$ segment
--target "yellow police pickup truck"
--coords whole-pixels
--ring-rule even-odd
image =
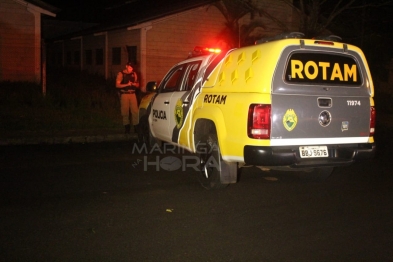
[[[150,135],[149,142],[166,142],[197,154],[199,161],[201,184],[207,188],[221,188],[238,181],[238,169],[245,165],[254,165],[265,169],[299,171],[316,179],[326,179],[332,172],[334,167],[345,166],[359,160],[372,158],[375,153],[374,133],[375,129],[375,117],[373,80],[363,52],[358,48],[349,44],[338,42],[336,37],[305,39],[301,33],[287,33],[268,39],[261,39],[254,45],[231,50],[225,52],[198,48],[194,50],[195,55],[173,66],[166,75],[155,91],[143,98],[140,107],[141,124],[146,126]],[[155,84],[148,82],[148,89]]]

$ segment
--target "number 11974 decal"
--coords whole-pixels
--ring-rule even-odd
[[[327,146],[301,146],[300,148],[299,146],[300,156],[302,158],[309,158],[324,157],[328,157],[328,153]]]
[[[347,105],[350,106],[361,106],[361,101],[353,100],[347,100]]]

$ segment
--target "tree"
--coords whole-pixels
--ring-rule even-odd
[[[391,4],[393,1],[389,0],[280,0],[293,8],[298,15],[300,20],[299,31],[303,32],[308,37],[314,37],[322,34],[333,25],[333,24],[340,16],[344,16],[350,12],[357,10],[363,11],[369,8],[375,8],[385,6]],[[365,22],[360,19],[358,19],[358,23]]]
[[[393,49],[390,48],[393,37],[391,30],[393,23],[391,16],[393,9],[393,0],[275,0],[285,4],[291,8],[298,15],[299,23],[298,31],[304,33],[309,38],[329,34],[336,34],[343,38],[343,41],[351,43],[360,47],[365,53],[374,75],[386,78],[387,71],[387,67],[393,55]],[[270,30],[262,21],[269,20],[284,32],[290,31],[290,26],[281,21],[275,14],[271,14],[268,10],[258,6],[258,0],[219,0],[214,5],[219,9],[226,19],[226,26],[219,37],[225,41],[231,48],[244,46],[252,44],[258,39],[264,36],[260,35],[259,37],[250,34],[257,28],[262,28],[265,32]],[[247,24],[239,25],[239,21],[246,15],[250,15],[251,21]]]
[[[255,17],[257,10],[251,3],[251,0],[221,0],[211,4],[216,7],[217,7],[226,19],[225,27],[222,31],[219,36],[220,39],[223,39],[230,48],[243,46],[248,39],[249,32],[257,27],[264,27],[264,25],[260,23],[251,23],[245,27],[241,28],[239,24],[239,20],[247,14],[251,14],[251,18]]]
[[[299,31],[305,33],[306,37],[313,37],[324,34],[327,30],[342,37],[343,41],[351,43],[360,47],[365,53],[374,76],[386,78],[386,64],[388,64],[393,54],[391,47],[392,36],[391,31],[393,21],[391,18],[393,7],[393,0],[293,0],[279,0],[284,2],[296,10],[300,20]]]
[[[347,15],[351,12],[357,11],[364,12],[364,10],[374,7],[375,8],[392,4],[393,0],[276,0],[286,4],[297,13],[299,21],[299,27],[297,31],[304,33],[306,37],[314,37],[323,34],[337,23],[340,17]],[[284,31],[289,31],[289,26],[275,17],[275,15],[270,13],[263,8],[258,7],[257,0],[220,0],[213,4],[217,7],[224,16],[226,20],[225,27],[220,36],[232,47],[240,47],[252,43],[255,39],[249,36],[253,30],[259,27],[267,29],[263,22],[259,18],[263,17],[273,22]],[[249,14],[252,20],[249,24],[240,26],[239,21],[241,18]],[[341,22],[346,20],[341,18]],[[364,24],[364,20],[359,22]]]

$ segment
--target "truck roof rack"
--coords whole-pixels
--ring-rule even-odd
[[[336,35],[328,35],[324,36],[319,36],[312,38],[315,40],[325,40],[330,41],[341,42],[342,40],[342,38]]]
[[[292,38],[303,38],[305,35],[303,33],[299,32],[287,32],[274,36],[270,37],[262,38],[261,39],[256,41],[255,44],[259,44],[273,41],[278,40]]]

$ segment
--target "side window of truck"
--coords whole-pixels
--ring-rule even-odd
[[[193,62],[189,64],[186,75],[185,79],[185,83],[181,90],[182,91],[190,91],[194,85],[196,80],[197,75],[200,67],[201,61],[196,61],[198,62]]]
[[[167,77],[162,84],[161,88],[161,92],[172,92],[176,91],[180,89],[184,73],[186,66],[185,65],[181,65],[173,69]]]

